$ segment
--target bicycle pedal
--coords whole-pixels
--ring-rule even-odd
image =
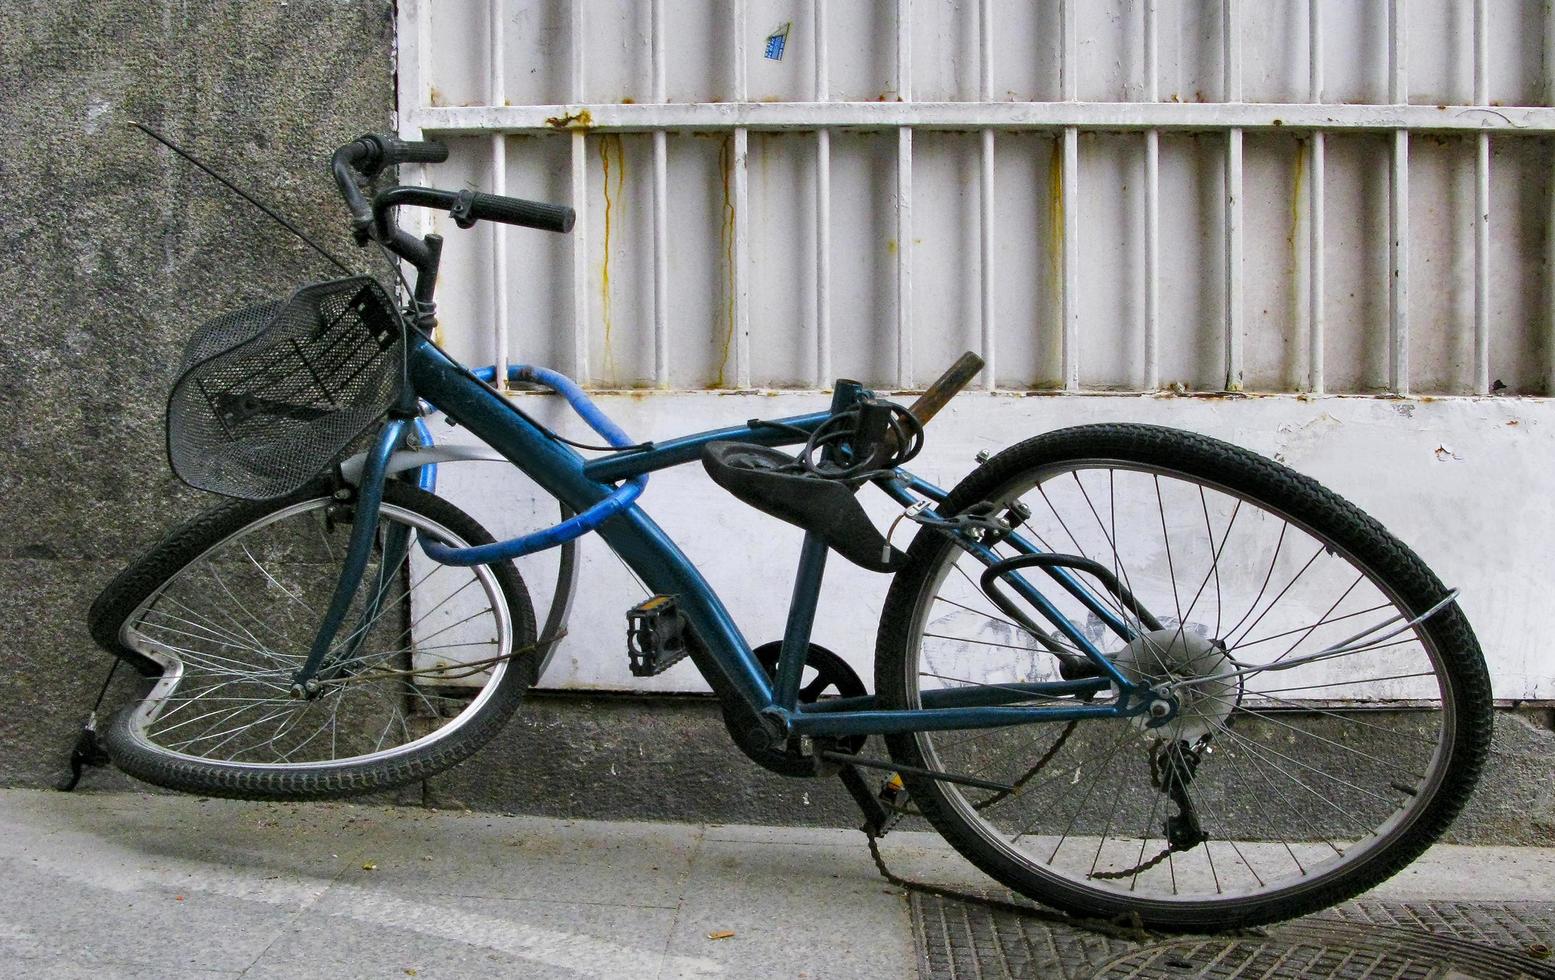
[[[628,632],[627,641],[630,673],[638,678],[660,674],[683,659],[689,651],[687,641],[687,624],[673,596],[655,594],[627,611]]]
[[[883,782],[877,794],[877,798],[889,815],[879,830],[882,834],[888,830],[908,812],[909,793],[899,774],[893,772]]]

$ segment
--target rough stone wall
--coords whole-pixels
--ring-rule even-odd
[[[6,502],[0,533],[0,667],[9,703],[0,716],[0,785],[53,786],[108,665],[83,624],[91,599],[124,563],[208,500],[180,486],[166,467],[162,418],[165,396],[189,330],[207,317],[332,273],[312,252],[127,123],[138,119],[184,144],[354,262],[362,260],[344,233],[343,211],[324,168],[331,148],[360,133],[390,127],[394,101],[392,0],[93,0],[0,2],[0,129],[9,141],[0,153],[0,254],[12,279],[9,323],[0,336],[0,406],[11,437],[0,445],[0,490]],[[837,823],[852,820],[839,788],[782,780],[747,763],[728,741],[713,705],[674,699],[562,699],[543,699],[472,764],[398,796],[405,801],[457,799],[475,807],[622,817]],[[108,769],[89,771],[83,789],[147,789]],[[128,671],[121,671],[108,705],[133,696]]]
[[[330,149],[356,135],[393,125],[393,28],[391,0],[8,0],[0,5],[0,248],[8,289],[0,353],[0,411],[8,436],[0,446],[0,617],[0,668],[9,703],[0,716],[0,782],[44,786],[55,779],[107,665],[83,627],[87,605],[118,566],[200,502],[172,480],[163,449],[162,406],[187,333],[205,317],[330,274],[326,263],[204,176],[126,124],[138,119],[183,143],[358,263],[325,167]]]

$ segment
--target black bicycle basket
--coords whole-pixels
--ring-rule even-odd
[[[292,493],[330,465],[359,435],[386,413],[398,394],[402,373],[403,348],[393,300],[375,280],[362,276],[317,283],[300,288],[285,300],[268,302],[227,313],[203,324],[190,338],[167,406],[167,450],[175,475],[193,487],[239,498],[268,499]]]

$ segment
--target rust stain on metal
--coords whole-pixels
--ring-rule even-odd
[[[604,356],[604,374],[610,384],[617,383],[612,346],[612,311],[610,275],[611,244],[614,208],[618,201],[624,202],[624,185],[625,165],[624,150],[619,135],[610,134],[601,137],[599,142],[602,174],[603,218],[603,232],[601,278],[601,289]],[[611,146],[615,148],[617,179],[614,196],[611,190]]]
[[[569,113],[559,116],[546,118],[546,124],[557,129],[586,130],[594,126],[591,111],[585,108],[573,113]]]
[[[732,135],[725,138],[720,146],[719,161],[722,184],[722,204],[723,208],[720,232],[725,262],[725,326],[717,372],[712,384],[713,388],[727,388],[726,372],[735,331],[735,304],[737,284],[735,261],[735,209],[731,188],[731,176],[734,164],[733,139]]]
[[[1063,156],[1062,145],[1058,139],[1053,139],[1049,171],[1049,209],[1050,267],[1055,285],[1062,279],[1061,259],[1063,248],[1063,233],[1065,209],[1063,174]]]
[[[1055,138],[1052,142],[1048,177],[1049,233],[1048,269],[1051,294],[1061,297],[1063,286],[1063,269],[1065,201],[1064,196],[1063,152],[1061,139]],[[1062,301],[1050,304],[1057,319],[1057,336],[1062,336],[1065,325],[1062,321]],[[1033,387],[1045,387],[1040,384]],[[1063,387],[1060,382],[1056,387]]]
[[[1297,264],[1298,247],[1296,237],[1302,220],[1301,205],[1303,186],[1306,179],[1306,154],[1297,151],[1294,158],[1291,196],[1290,201],[1290,220],[1287,241],[1290,252],[1290,268],[1295,271]]]

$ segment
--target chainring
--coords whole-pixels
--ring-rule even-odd
[[[839,655],[812,642],[808,647],[799,695],[800,704],[813,703],[824,696],[863,697],[869,693],[860,677]],[[826,774],[831,770],[812,754],[805,752],[798,737],[791,738],[781,750],[756,740],[757,733],[731,723],[728,727],[738,747],[751,759],[768,770],[787,776],[810,777]],[[781,641],[773,641],[754,648],[753,653],[770,678],[775,678],[778,660],[782,645]],[[867,742],[867,736],[857,735],[824,740],[827,748],[855,754]]]

